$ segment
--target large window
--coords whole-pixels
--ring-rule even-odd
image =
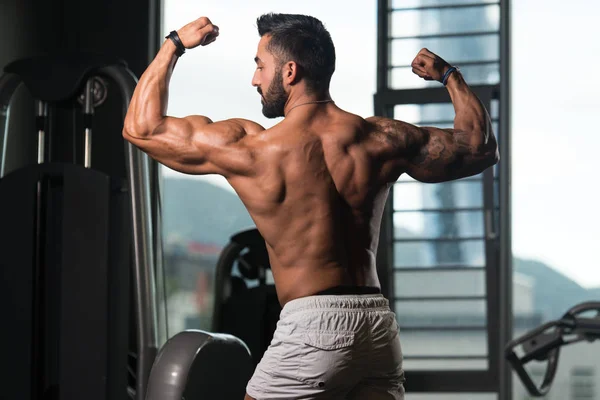
[[[331,1],[309,0],[296,3],[271,0],[244,1],[240,0],[191,2],[183,0],[164,0],[162,31],[166,34],[201,16],[207,16],[220,27],[220,35],[217,41],[209,46],[188,51],[178,62],[170,87],[169,115],[203,114],[215,120],[239,117],[254,120],[268,128],[279,121],[265,119],[261,113],[260,97],[250,83],[255,67],[254,59],[259,38],[256,28],[256,17],[267,12],[298,13],[312,15],[322,20],[332,35],[337,54],[337,68],[333,77],[331,91],[333,98],[340,107],[364,117],[373,115],[373,98],[376,76],[376,5],[374,1],[355,2],[350,8],[347,1]],[[238,197],[223,178],[216,176],[190,177],[161,167],[163,183],[163,231],[169,334],[191,328],[210,329],[213,295],[214,268],[221,250],[228,242],[231,235],[254,225]]]
[[[512,1],[512,7],[512,187],[513,209],[512,222],[514,262],[514,294],[515,336],[534,327],[534,322],[541,323],[560,318],[571,306],[587,300],[600,301],[600,257],[597,250],[600,240],[600,210],[598,206],[599,194],[595,152],[600,145],[600,137],[597,132],[597,118],[600,107],[600,82],[586,74],[556,74],[550,67],[532,68],[532,62],[547,59],[539,65],[568,65],[582,53],[588,54],[591,65],[600,61],[597,38],[600,34],[596,16],[600,13],[600,3],[593,0],[580,0],[570,3],[543,0]],[[600,377],[597,372],[600,358],[600,342],[564,346],[561,350],[556,377],[547,399],[600,399]],[[514,400],[528,399],[520,381],[514,378]],[[543,377],[544,364],[531,366],[532,376]]]
[[[382,236],[380,263],[391,266],[385,288],[393,303],[401,326],[407,376],[407,393],[421,393],[414,398],[450,399],[455,397],[480,399],[503,397],[501,370],[502,333],[506,326],[502,322],[502,309],[506,297],[500,296],[502,284],[501,278],[500,167],[496,166],[476,176],[439,184],[425,184],[403,175],[394,186],[387,209],[388,227]],[[502,59],[503,4],[498,1],[478,0],[379,0],[379,33],[377,113],[419,125],[452,128],[455,112],[447,91],[438,81],[426,82],[415,77],[410,65],[420,48],[427,48],[461,69],[462,74],[489,111],[493,121],[494,131],[501,144]]]

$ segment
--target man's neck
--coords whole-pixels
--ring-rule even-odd
[[[312,105],[316,105],[332,103],[333,101],[331,98],[330,93],[327,91],[320,93],[311,93],[309,94],[305,92],[296,96],[293,94],[291,94],[288,100],[284,109],[284,115],[287,117],[290,112],[297,107]]]

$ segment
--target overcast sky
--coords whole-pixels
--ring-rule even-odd
[[[512,145],[513,248],[515,255],[544,261],[584,286],[600,286],[600,264],[597,249],[600,245],[600,213],[597,176],[600,142],[597,125],[600,120],[600,30],[596,17],[600,14],[600,1],[589,0],[512,0]],[[270,11],[310,14],[322,20],[332,35],[337,50],[337,69],[332,81],[331,94],[340,107],[366,117],[372,115],[376,73],[376,1],[306,0],[302,2],[274,0],[165,0],[164,34],[200,16],[207,16],[220,27],[220,38],[212,45],[187,52],[179,62],[171,82],[169,115],[204,114],[215,120],[237,117],[252,119],[268,128],[279,120],[266,120],[261,114],[260,98],[250,83],[254,70],[254,58],[258,41],[255,22],[257,16]],[[203,178],[222,185],[224,180],[212,176]],[[443,55],[444,49],[431,49]]]

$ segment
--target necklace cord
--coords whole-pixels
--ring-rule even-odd
[[[332,102],[333,104],[333,100],[329,99],[327,100],[320,100],[303,103],[295,105],[288,110],[287,113],[289,116],[289,112],[295,108],[303,105],[314,104],[318,104]]]

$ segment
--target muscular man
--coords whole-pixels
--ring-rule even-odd
[[[390,188],[403,172],[422,182],[441,182],[474,175],[495,164],[499,158],[488,113],[460,75],[441,58],[423,48],[412,63],[413,72],[424,79],[446,83],[456,114],[454,129],[419,127],[398,120],[376,117],[364,119],[338,108],[330,97],[329,84],[335,68],[335,52],[331,37],[318,19],[300,15],[265,14],[256,20],[260,37],[252,83],[260,94],[265,117],[286,117],[269,130],[252,121],[236,119],[214,122],[205,116],[171,117],[166,114],[169,78],[182,51],[215,42],[220,30],[205,16],[186,25],[168,38],[137,84],[124,124],[123,136],[160,163],[185,174],[219,174],[225,177],[240,197],[266,242],[278,297],[283,308],[274,337],[248,385],[246,399],[402,399],[404,395],[402,361],[398,325],[386,299],[381,295],[375,264],[382,213]]]

